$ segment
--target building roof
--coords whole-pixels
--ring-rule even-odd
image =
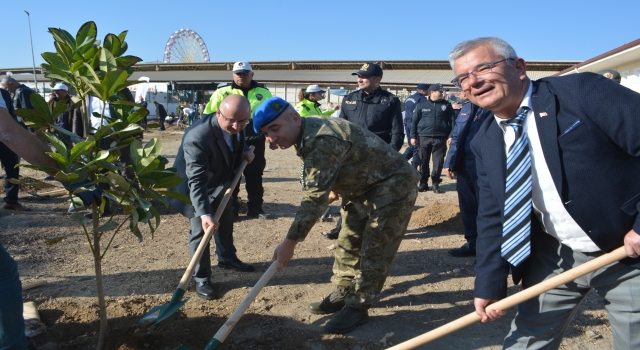
[[[632,61],[640,60],[640,39],[638,39],[587,60],[574,65],[554,74],[554,76],[558,76],[582,72],[595,72],[625,64]]]
[[[364,61],[305,61],[301,62],[251,62],[255,74],[254,79],[261,83],[301,84],[342,85],[355,85],[355,79],[351,74],[360,68]],[[135,71],[131,78],[136,80],[143,76],[148,77],[151,82],[226,82],[231,81],[232,75],[231,71],[233,62],[224,62],[220,63],[140,64],[134,66]],[[452,88],[450,82],[454,75],[447,61],[385,61],[376,63],[380,64],[384,72],[382,84],[386,86],[413,87],[419,83],[439,83]],[[532,61],[527,63],[528,74],[533,80],[552,75],[577,63],[564,61]],[[13,69],[0,69],[0,75],[4,75],[8,71],[14,73],[13,77],[19,81],[33,81],[32,68],[17,68]],[[42,74],[37,74],[38,81],[47,81]]]

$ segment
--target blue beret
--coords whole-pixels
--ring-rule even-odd
[[[260,129],[265,125],[271,122],[281,115],[286,109],[290,104],[280,97],[271,97],[258,106],[254,112],[253,121],[253,125],[255,133],[260,133]]]

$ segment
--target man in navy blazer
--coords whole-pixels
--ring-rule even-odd
[[[448,56],[457,77],[452,82],[461,88],[473,103],[494,113],[481,127],[471,144],[475,156],[478,176],[479,198],[476,278],[473,304],[484,323],[504,315],[505,311],[486,308],[492,303],[507,296],[507,276],[511,269],[514,282],[526,288],[623,245],[629,258],[596,271],[520,304],[504,344],[505,348],[525,349],[558,348],[573,315],[588,291],[593,288],[605,299],[616,349],[640,349],[640,298],[636,297],[640,282],[640,234],[640,136],[640,94],[595,74],[583,73],[560,77],[551,77],[532,82],[527,76],[525,62],[509,44],[498,38],[481,38],[460,43]],[[507,151],[517,137],[512,127],[500,122],[512,119],[518,114],[526,116],[521,128],[528,142],[531,164],[531,207],[530,224],[530,255],[515,267],[500,255],[505,211],[505,188]]]
[[[193,256],[207,228],[212,225],[217,232],[214,236],[218,258],[218,267],[233,268],[240,271],[253,271],[254,267],[239,260],[236,255],[236,249],[233,242],[233,208],[228,204],[218,222],[214,222],[212,216],[217,210],[221,200],[243,158],[251,162],[254,156],[252,152],[245,147],[245,136],[243,130],[250,121],[251,109],[248,100],[243,95],[229,95],[222,102],[217,112],[204,117],[186,130],[176,157],[174,166],[183,178],[182,184],[170,190],[178,192],[190,197],[191,205],[175,199],[170,200],[171,206],[190,220],[189,245],[190,255]],[[211,272],[210,249],[207,245],[200,260],[194,270],[194,279],[196,283],[196,294],[203,299],[213,299],[217,297],[211,284]]]

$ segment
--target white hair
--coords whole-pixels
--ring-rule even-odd
[[[459,44],[453,49],[449,55],[449,61],[453,70],[455,60],[472,50],[483,45],[488,45],[492,47],[496,54],[506,59],[517,59],[518,57],[512,46],[502,39],[494,37],[484,37],[466,41]]]

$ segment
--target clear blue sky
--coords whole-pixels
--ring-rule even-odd
[[[482,36],[498,36],[508,41],[525,60],[585,60],[639,38],[640,34],[635,17],[640,11],[640,0],[603,1],[575,0],[501,1],[483,0],[443,1],[377,1],[326,0],[322,1],[245,1],[235,0],[179,1],[113,0],[109,1],[67,0],[60,2],[34,0],[30,1],[14,1],[3,7],[3,33],[0,37],[0,68],[28,67],[32,66],[26,10],[30,12],[36,65],[43,62],[40,53],[54,50],[52,37],[47,31],[48,27],[63,28],[74,35],[85,21],[96,21],[100,40],[108,33],[116,34],[128,29],[129,54],[139,56],[145,61],[161,60],[165,44],[172,32],[181,28],[192,28],[204,39],[210,52],[212,62],[245,60],[252,61],[355,60],[444,60],[452,48],[461,41]]]

